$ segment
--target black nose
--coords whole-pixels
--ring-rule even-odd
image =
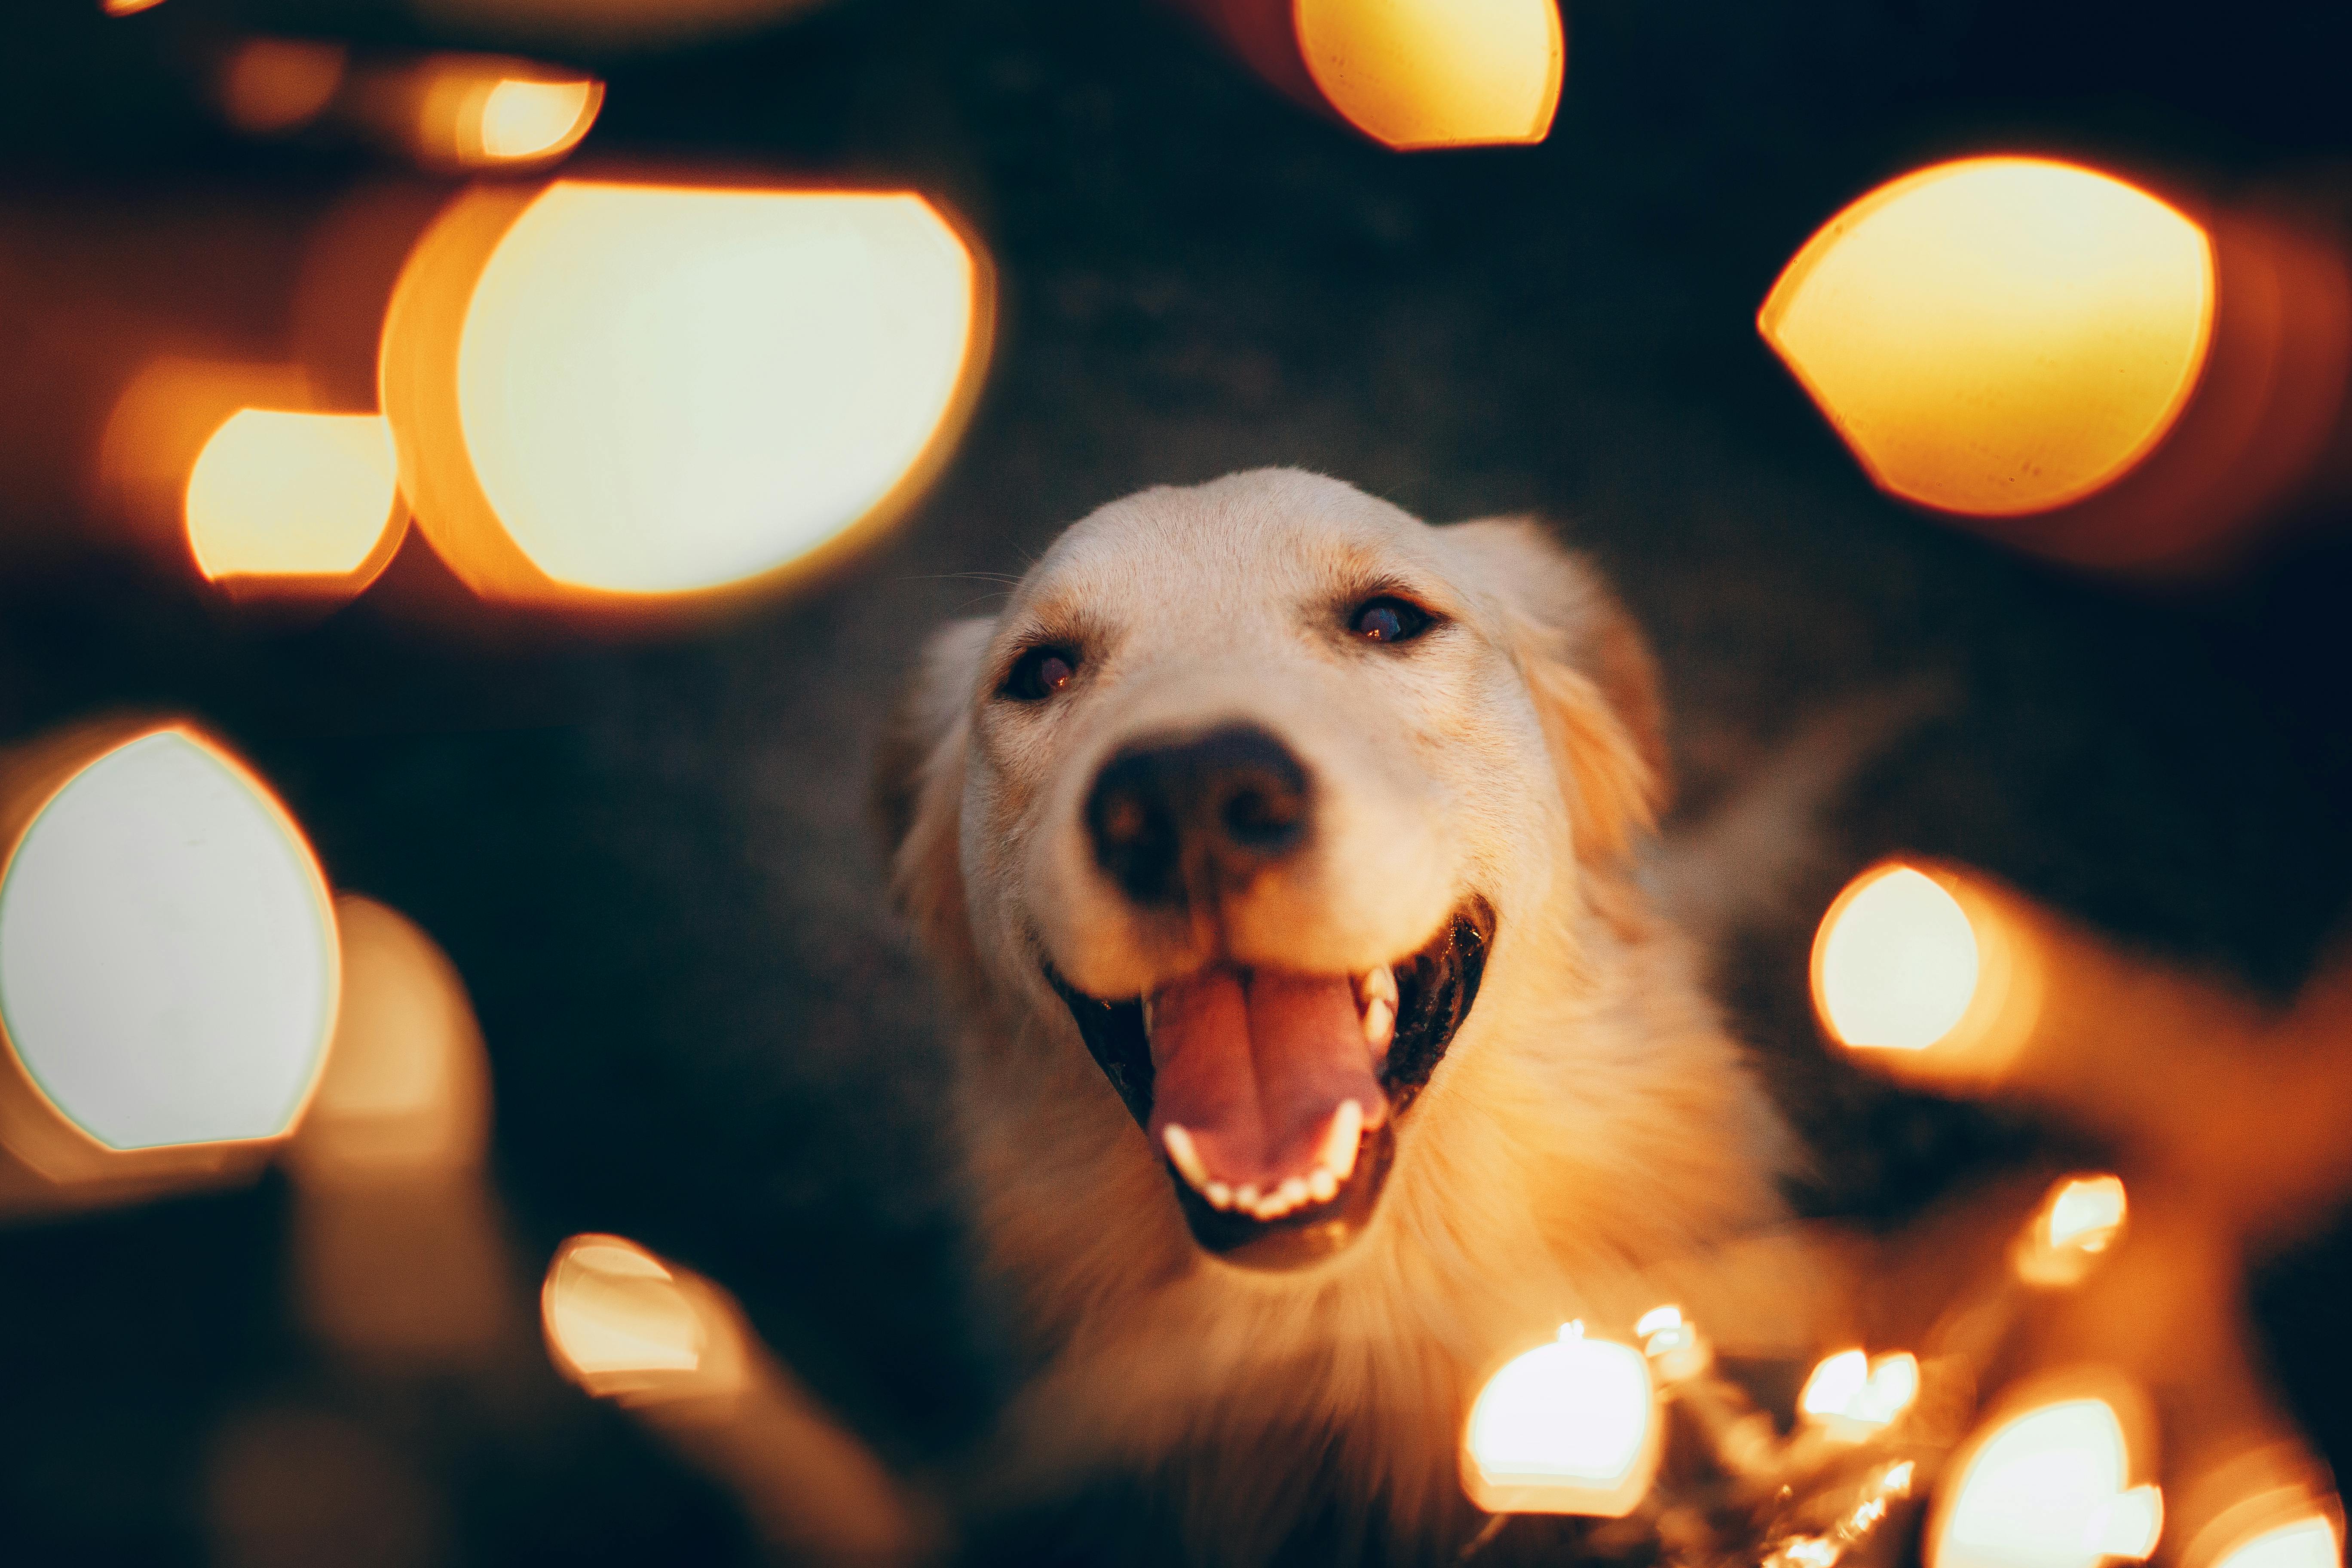
[[[1294,850],[1307,837],[1309,810],[1308,779],[1298,759],[1276,737],[1254,725],[1232,724],[1185,740],[1138,742],[1119,751],[1101,768],[1085,806],[1086,821],[1098,864],[1132,898],[1141,903],[1181,903],[1191,884],[1205,879],[1234,886]]]

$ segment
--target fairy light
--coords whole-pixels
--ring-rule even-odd
[[[1559,98],[1565,58],[1564,35],[1556,0],[1297,0],[1292,19],[1300,55],[1316,86],[1339,114],[1378,142],[1400,150],[1541,142],[1550,128]]]
[[[1889,1426],[1909,1409],[1919,1391],[1919,1368],[1916,1358],[1907,1352],[1893,1352],[1872,1359],[1858,1349],[1836,1352],[1817,1363],[1800,1394],[1799,1413],[1831,1435],[1850,1441],[1859,1441]]]
[[[398,518],[397,484],[390,435],[382,418],[370,415],[334,415],[247,407],[233,413],[206,441],[189,473],[184,507],[187,539],[197,565],[207,580],[298,576],[349,579],[362,572]]]
[[[1902,498],[1948,511],[2001,517],[2048,510],[2102,489],[2137,463],[2167,433],[2194,388],[2211,338],[2216,295],[2213,248],[2204,229],[2176,209],[2120,179],[2076,165],[2036,158],[1989,157],[1935,165],[1874,191],[1834,216],[1791,260],[1759,311],[1759,327],[1879,485]]]
[[[0,1132],[16,1155],[59,1184],[209,1179],[252,1169],[296,1124],[315,1086],[337,1011],[340,978],[335,921],[322,875],[298,826],[265,784],[217,742],[187,724],[110,724],[64,733],[20,752],[0,824],[7,847],[0,885]]]
[[[1557,1342],[1522,1353],[1496,1373],[1479,1394],[1466,1422],[1462,1458],[1463,1481],[1473,1502],[1491,1512],[1534,1512],[1621,1517],[1637,1506],[1657,1468],[1660,1436],[1649,1365],[1633,1347],[1585,1337],[1580,1321],[1563,1325]]]
[[[2106,1559],[2143,1560],[2153,1552],[2162,1531],[2162,1497],[2156,1486],[2130,1484],[2132,1456],[2116,1408],[2100,1397],[2077,1397],[2050,1403],[2011,1417],[1980,1435],[1956,1461],[1955,1477],[1939,1492],[1937,1515],[1929,1526],[1927,1568],[2093,1568]]]
[[[421,243],[403,276],[384,331],[382,382],[405,489],[433,545],[478,593],[507,601],[610,608],[733,587],[827,558],[898,513],[927,482],[959,429],[985,357],[990,313],[986,270],[939,212],[915,195],[739,189],[561,181],[537,188],[489,187],[458,200]]]
[[[2036,1285],[2068,1285],[2079,1282],[2122,1237],[2127,1221],[2127,1198],[2124,1183],[2112,1173],[2065,1178],[2054,1184],[2019,1240],[2013,1258],[2019,1277]]]
[[[1815,951],[1813,986],[1818,1008],[1838,1039],[1850,1047],[1921,1051],[1943,1039],[1958,1025],[1977,992],[1980,968],[1979,945],[1965,911],[1944,887],[1917,869],[1897,863],[1866,873],[1849,887],[1824,918]]]

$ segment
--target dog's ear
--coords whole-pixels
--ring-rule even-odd
[[[1627,855],[1641,837],[1654,829],[1672,794],[1663,706],[1654,660],[1637,626],[1587,559],[1563,548],[1532,519],[1503,519],[1458,523],[1444,531],[1471,563],[1486,592],[1504,607],[1514,655],[1536,700],[1570,802],[1571,826],[1580,856],[1604,860]]]
[[[984,617],[952,622],[932,636],[877,744],[870,784],[869,813],[890,864],[892,900],[938,963],[961,980],[977,973],[961,872],[959,830],[972,685],[994,623]]]

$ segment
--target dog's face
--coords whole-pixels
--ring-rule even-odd
[[[1167,1173],[1167,1190],[1202,1248],[1244,1265],[1279,1268],[1328,1256],[1369,1225],[1393,1163],[1412,1152],[1398,1132],[1476,1006],[1488,958],[1526,925],[1559,924],[1581,877],[1606,873],[1654,805],[1656,721],[1646,655],[1582,566],[1521,522],[1432,527],[1337,481],[1271,469],[1114,502],[1071,529],[1027,574],[998,617],[950,626],[935,643],[908,742],[881,779],[899,851],[898,887],[938,954],[997,1007],[1039,1021],[1049,1047],[1090,1054]]]

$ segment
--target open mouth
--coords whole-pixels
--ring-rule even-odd
[[[1394,1125],[1426,1083],[1473,1006],[1495,931],[1491,907],[1473,898],[1418,952],[1361,974],[1308,975],[1214,965],[1141,998],[1108,1003],[1073,990],[1047,967],[1095,1059],[1164,1159],[1191,1232],[1203,1248],[1244,1266],[1285,1269],[1329,1255],[1349,1244],[1372,1215],[1394,1153]]]

